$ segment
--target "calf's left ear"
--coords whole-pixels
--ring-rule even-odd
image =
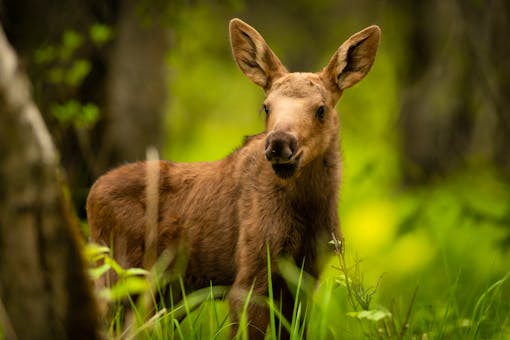
[[[375,59],[380,40],[381,31],[378,26],[373,25],[353,35],[342,44],[330,60],[328,64],[322,71],[323,75],[331,80],[338,89],[343,90],[354,85],[366,76],[370,69]]]

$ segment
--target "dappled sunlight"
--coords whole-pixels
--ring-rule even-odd
[[[408,275],[424,269],[434,258],[437,249],[431,242],[426,233],[418,231],[419,232],[410,233],[397,238],[385,257],[388,259],[384,262],[388,265],[385,271],[391,274],[404,275]]]
[[[348,253],[361,261],[361,266],[366,273],[369,280],[374,281],[383,274],[388,274],[393,276],[410,275],[424,269],[435,257],[437,250],[437,245],[433,244],[429,234],[422,230],[415,231],[401,235],[397,234],[399,221],[396,209],[403,208],[395,202],[379,201],[371,201],[353,207],[345,216],[343,222],[343,230]]]
[[[391,203],[383,201],[372,201],[355,206],[347,213],[342,223],[345,241],[350,252],[355,252],[362,258],[379,254],[390,246],[395,236],[396,231],[395,216],[395,208]]]

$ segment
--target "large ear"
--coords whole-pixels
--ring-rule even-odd
[[[330,60],[327,66],[324,68],[323,73],[328,78],[341,90],[351,87],[364,78],[369,71],[374,61],[379,44],[381,32],[379,26],[373,25],[353,35],[341,45],[337,51]]]
[[[267,90],[271,87],[273,81],[288,72],[278,58],[269,47],[261,35],[253,28],[239,19],[232,19],[229,26],[230,34],[230,38],[233,55],[238,65],[245,75],[256,84]]]

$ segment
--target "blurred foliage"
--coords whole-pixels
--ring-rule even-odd
[[[85,36],[71,29],[67,30],[62,33],[60,44],[46,44],[34,51],[33,58],[33,62],[43,71],[42,81],[52,85],[60,89],[59,92],[63,92],[68,94],[65,99],[60,102],[56,102],[50,103],[50,113],[58,122],[64,126],[72,125],[82,128],[89,128],[93,127],[100,117],[100,111],[97,105],[90,102],[86,103],[82,103],[75,99],[76,95],[71,95],[71,99],[68,99],[70,93],[76,92],[90,72],[92,66],[89,60],[81,58],[79,50],[86,44],[92,45],[98,48],[110,41],[113,37],[112,29],[108,26],[103,24],[95,23],[90,26],[88,35]]]
[[[223,157],[239,145],[243,135],[255,134],[263,129],[263,117],[258,114],[263,98],[263,91],[257,91],[251,83],[241,76],[231,57],[228,41],[228,31],[221,16],[210,15],[208,7],[204,6],[184,12],[177,24],[172,48],[169,53],[168,62],[170,72],[169,79],[171,98],[168,110],[168,149],[166,153],[172,160],[187,161],[213,160]]]
[[[374,67],[366,79],[345,93],[338,106],[341,119],[341,146],[344,162],[340,208],[341,222],[349,257],[361,259],[360,266],[368,286],[375,286],[382,276],[373,304],[381,307],[378,311],[355,316],[372,320],[385,317],[384,310],[404,314],[418,286],[412,312],[412,333],[441,337],[472,337],[489,338],[495,334],[510,334],[510,283],[502,279],[510,270],[509,234],[510,230],[510,184],[507,177],[486,158],[471,159],[455,170],[418,185],[408,186],[402,173],[402,141],[398,132],[402,94],[405,90],[399,77],[409,57],[405,49],[410,17],[394,6],[378,6],[364,14],[359,13],[366,3],[362,1],[345,21],[338,20],[337,26],[320,40],[331,45],[325,50],[308,49],[308,57],[317,61],[313,70],[320,69],[343,40],[363,26],[358,23],[373,20],[382,27],[383,39]],[[191,11],[183,11],[174,32],[173,47],[169,53],[168,61],[170,76],[169,90],[172,96],[168,108],[168,142],[165,156],[176,161],[216,160],[223,157],[240,145],[243,136],[263,131],[263,119],[257,112],[263,100],[263,92],[243,76],[230,56],[227,26],[228,16],[255,17],[256,13],[241,10],[218,14],[205,5]],[[316,46],[301,34],[299,20],[282,13],[268,13],[270,17],[281,16],[279,23],[267,19],[256,26],[285,64],[290,44]],[[331,10],[332,2],[324,1],[313,6],[296,4],[294,8],[309,6],[319,27],[320,16]],[[497,281],[497,293],[480,319],[480,302]],[[336,277],[333,261],[323,276],[324,284],[331,278]],[[471,326],[479,320],[480,324],[474,334]],[[352,327],[346,321],[338,327]],[[346,294],[334,291],[340,298]]]

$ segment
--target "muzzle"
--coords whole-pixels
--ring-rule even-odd
[[[290,178],[295,172],[299,162],[299,157],[296,156],[298,145],[297,139],[294,135],[281,131],[277,131],[269,134],[266,139],[265,146],[265,157],[271,163],[276,175],[282,178]]]

